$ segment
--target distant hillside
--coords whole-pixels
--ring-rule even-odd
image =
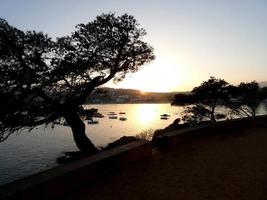
[[[141,91],[132,89],[125,89],[105,88],[100,88],[96,90],[87,98],[87,103],[168,103],[172,102],[173,98],[175,94],[180,93],[178,92],[170,92],[166,93],[158,92],[148,92],[142,93]]]
[[[261,81],[263,82],[259,82],[259,86],[262,87],[267,87],[267,81]]]

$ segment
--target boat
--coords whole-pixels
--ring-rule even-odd
[[[127,114],[124,112],[119,112],[120,115]]]
[[[92,116],[87,116],[86,115],[85,120],[92,120]]]
[[[164,120],[168,120],[170,116],[170,115],[165,113],[165,114],[160,115],[160,119]]]
[[[98,121],[88,120],[87,123],[90,124],[98,124],[99,122]]]
[[[119,120],[124,121],[128,120],[127,119],[126,117],[120,117]]]
[[[106,115],[111,116],[118,115],[114,112],[110,112]]]
[[[96,113],[92,115],[94,116],[92,117],[99,118],[104,118],[104,115],[100,113]]]
[[[170,117],[170,115],[168,114],[163,114],[159,116],[163,117]]]
[[[163,120],[168,120],[169,118],[170,117],[165,117],[161,116],[160,119]]]
[[[117,119],[119,117],[115,116],[109,116],[109,119]]]
[[[85,118],[87,120],[91,120],[94,115],[97,115],[101,113],[98,113],[98,109],[93,108],[91,109],[84,109],[82,114]]]

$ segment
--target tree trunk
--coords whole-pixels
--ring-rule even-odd
[[[216,104],[215,102],[213,106],[212,105],[211,116],[211,120],[214,124],[216,121],[215,112]]]
[[[211,115],[211,120],[214,124],[216,122],[216,118],[213,112]]]
[[[77,112],[68,112],[68,113],[64,115],[64,117],[68,125],[71,127],[74,139],[75,142],[77,146],[81,151],[85,151],[91,154],[93,154],[97,152],[98,150],[91,141],[86,135],[85,132],[85,125],[81,119],[80,118]]]

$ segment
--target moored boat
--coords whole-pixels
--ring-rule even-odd
[[[109,116],[109,119],[117,119],[119,117],[115,116]]]
[[[100,113],[96,113],[92,115],[94,116],[92,117],[99,118],[104,118],[104,115]]]
[[[114,112],[110,112],[106,115],[111,116],[118,115]]]
[[[128,120],[127,119],[126,117],[120,117],[119,120],[124,121]]]
[[[98,124],[100,122],[92,120],[88,120],[87,123],[90,124]]]
[[[168,120],[170,118],[166,117],[163,117],[163,116],[159,118],[162,120]]]
[[[170,115],[168,114],[163,114],[159,116],[163,117],[170,117]]]

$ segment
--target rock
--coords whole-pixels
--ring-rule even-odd
[[[135,137],[131,136],[124,136],[119,139],[113,142],[108,144],[103,150],[105,150],[113,148],[126,144],[137,141],[139,140]]]
[[[91,155],[90,153],[81,151],[76,151],[74,152],[63,152],[64,156],[59,157],[57,158],[57,162],[60,164],[69,163]],[[122,145],[137,141],[139,140],[135,137],[131,136],[124,136],[119,139],[109,144],[101,150],[106,150],[121,146]],[[101,152],[100,150],[99,152]]]

